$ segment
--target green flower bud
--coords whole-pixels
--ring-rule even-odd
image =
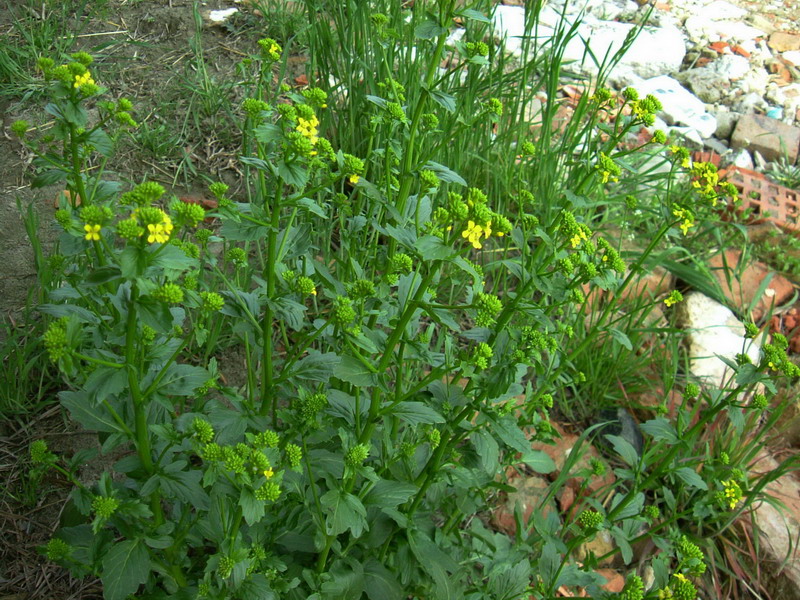
[[[99,518],[104,519],[110,518],[118,508],[119,504],[116,498],[101,496],[96,496],[92,502],[92,509]]]
[[[302,459],[302,449],[295,444],[289,444],[285,447],[285,453],[291,468],[295,469],[299,467],[301,463]]]
[[[214,437],[214,430],[210,423],[201,417],[196,417],[192,423],[192,431],[194,436],[203,444],[208,444]]]
[[[602,514],[593,510],[588,509],[582,511],[579,515],[577,520],[580,526],[585,530],[595,530],[600,528],[604,522],[604,518]]]
[[[365,444],[357,444],[350,448],[345,455],[345,463],[352,468],[360,467],[369,455],[369,446]]]
[[[216,312],[222,309],[224,305],[224,298],[215,292],[201,292],[200,295],[202,303],[202,311],[208,314]]]
[[[51,456],[52,456],[48,449],[47,444],[45,440],[39,439],[32,442],[29,449],[31,461],[36,464],[46,463]]]
[[[167,283],[152,292],[152,296],[156,299],[169,304],[178,304],[184,301],[184,294],[182,289],[177,285],[173,283]]]
[[[72,547],[68,545],[65,541],[59,538],[51,538],[45,547],[44,552],[47,558],[52,561],[59,561],[68,558],[72,552]]]

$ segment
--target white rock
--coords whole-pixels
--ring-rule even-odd
[[[766,110],[768,104],[760,94],[755,92],[750,92],[739,99],[733,107],[735,111],[743,114],[752,113],[757,109],[762,110]]]
[[[787,51],[782,53],[782,58],[790,62],[795,66],[800,66],[800,50],[795,50],[791,51]]]
[[[716,130],[717,126],[715,117],[707,113],[703,102],[683,87],[673,78],[664,75],[645,80],[638,88],[640,95],[652,94],[662,102],[663,109],[660,113],[669,124],[683,124],[698,131],[701,136],[707,138],[712,136]]]
[[[708,67],[721,76],[727,79],[732,80],[741,79],[750,72],[750,63],[747,58],[735,55],[724,55],[713,61]]]
[[[744,326],[727,307],[695,291],[685,295],[683,302],[677,305],[677,317],[679,325],[685,330],[689,351],[691,373],[713,388],[721,389],[727,385],[736,386],[731,379],[733,372],[718,356],[734,360],[736,354],[746,352],[754,364],[760,362],[760,345],[754,340],[744,338]]]
[[[790,470],[786,474],[778,478],[766,487],[766,492],[786,505],[788,510],[779,509],[767,502],[762,502],[755,505],[755,519],[762,547],[766,550],[766,559],[778,568],[776,573],[789,579],[795,590],[800,584],[800,555],[798,551],[797,540],[800,535],[800,514],[798,514],[797,500],[800,495],[800,486]],[[765,454],[760,456],[751,468],[751,472],[761,477],[780,468],[778,462],[771,456]]]
[[[684,26],[690,38],[697,41],[704,40],[716,41],[720,40],[741,42],[754,39],[765,34],[761,30],[736,20],[727,20],[727,15],[722,18],[726,20],[715,19],[702,15],[695,15],[690,17],[685,21]]]
[[[673,25],[662,27],[644,27],[627,52],[610,74],[611,78],[627,77],[629,81],[632,74],[645,79],[661,74],[675,72],[679,70],[686,52],[685,42],[681,31]],[[578,26],[578,35],[569,41],[563,58],[576,61],[566,69],[595,75],[599,68],[586,50],[586,46],[601,64],[606,56],[610,58],[621,49],[627,37],[637,27],[632,24],[597,20],[592,17],[588,17]]]
[[[741,89],[746,93],[755,93],[759,95],[762,95],[769,82],[769,75],[765,69],[755,69],[750,71],[737,83],[737,87]]]
[[[753,160],[750,154],[745,148],[741,148],[740,150],[736,151],[731,160],[731,164],[737,167],[752,170],[754,166]]]
[[[525,23],[525,8],[519,6],[497,5],[492,16],[492,22],[495,37],[504,41],[505,49],[515,56],[520,56],[522,51],[523,39],[526,34]],[[569,27],[571,23],[570,18],[565,18],[562,23],[561,15],[549,7],[544,7],[539,14],[538,26],[529,32],[536,45],[545,44],[553,38],[558,27]]]
[[[724,0],[716,0],[696,10],[696,16],[703,17],[715,21],[719,21],[740,19],[748,14],[746,10],[732,4]]]
[[[238,8],[233,7],[228,9],[214,10],[209,11],[208,18],[212,23],[217,24],[221,24],[228,20],[235,14],[239,12]]]

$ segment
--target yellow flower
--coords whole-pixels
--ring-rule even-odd
[[[470,220],[468,223],[467,228],[462,233],[462,237],[468,239],[475,249],[480,249],[482,246],[480,239],[484,234],[487,239],[491,233],[490,223],[485,227],[478,224]]]
[[[360,176],[356,174],[351,174],[348,179],[350,183],[354,185],[358,183],[360,179]]]
[[[100,235],[101,225],[97,224],[88,224],[88,223],[84,225],[84,230],[86,231],[85,238],[86,240],[95,241],[100,241]]]
[[[88,70],[82,75],[76,75],[74,83],[74,88],[76,89],[80,88],[83,84],[93,84],[96,82],[92,78],[90,73]]]
[[[271,467],[268,469],[263,471],[264,476],[268,479],[270,479],[274,474],[274,473]]]
[[[150,232],[147,239],[148,243],[163,243],[167,242],[169,238],[169,234],[166,230],[164,224],[148,224],[147,227],[148,231]]]

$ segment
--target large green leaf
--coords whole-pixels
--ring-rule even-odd
[[[418,490],[416,485],[409,483],[381,479],[372,487],[364,499],[364,504],[368,506],[375,506],[383,508],[393,508],[408,501]]]
[[[125,540],[113,546],[103,559],[102,563],[103,567],[101,578],[103,585],[105,600],[125,600],[130,595],[136,593],[140,585],[146,582],[150,571],[150,562],[148,552],[144,544],[137,540]]]
[[[101,432],[114,433],[122,431],[104,405],[94,406],[88,394],[83,391],[61,391],[59,395],[61,403],[69,412],[72,418],[83,426],[86,430],[93,430]]]
[[[189,396],[193,394],[196,389],[204,384],[210,377],[209,373],[202,367],[183,364],[173,364],[168,369],[159,386],[159,390],[162,394],[180,396]]]
[[[241,493],[239,500],[239,505],[242,509],[243,516],[248,525],[253,525],[262,519],[265,513],[265,501],[257,499],[252,491],[248,488],[244,488]]]
[[[445,420],[440,414],[428,406],[420,402],[402,402],[391,409],[391,415],[395,416],[412,425],[423,424],[443,423]]]
[[[341,361],[333,368],[333,375],[339,379],[357,386],[371,386],[377,384],[377,376],[365,364],[353,356],[346,355],[341,357]]]
[[[402,587],[398,582],[395,576],[382,564],[372,557],[364,564],[365,592],[370,600],[403,600],[406,596]]]
[[[328,535],[337,535],[350,529],[354,537],[359,537],[367,527],[366,516],[366,509],[357,497],[342,490],[330,490],[320,498],[320,502],[327,512],[326,527]]]

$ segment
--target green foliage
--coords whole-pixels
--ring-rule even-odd
[[[761,409],[742,403],[742,392],[761,383],[774,392],[770,371],[790,371],[781,342],[773,345],[764,364],[738,364],[729,384],[643,424],[644,442],[598,425],[585,430],[561,469],[530,441],[552,441],[551,408],[587,400],[587,372],[606,385],[646,344],[645,318],[661,300],[641,297],[631,310],[622,295],[659,244],[681,239],[706,224],[723,189],[710,166],[685,165],[683,148],[644,147],[671,164],[655,183],[664,192],[650,208],[657,225],[646,248],[627,265],[620,249],[597,233],[603,214],[620,208],[637,178],[629,161],[641,148],[618,149],[625,136],[651,121],[658,106],[629,92],[617,103],[606,93],[584,94],[567,129],[555,135],[550,102],[539,137],[532,139],[524,115],[529,82],[555,95],[563,46],[574,33],[560,28],[557,47],[538,49],[527,35],[520,64],[487,43],[486,3],[467,9],[450,0],[410,12],[384,2],[382,13],[362,2],[308,2],[310,72],[332,73],[336,85],[299,94],[280,84],[287,58],[279,42],[265,38],[239,67],[247,81],[242,109],[227,116],[239,126],[244,193],[234,198],[222,182],[209,186],[219,205],[209,213],[166,197],[163,186],[145,181],[122,193],[89,159],[111,154],[126,129],[135,126],[129,101],[109,102],[80,56],[68,65],[44,64],[55,140],[22,137],[36,155],[37,185],[63,181],[68,191],[56,216],[63,266],[47,283],[40,311],[48,323],[42,344],[66,383],[60,402],[77,423],[100,434],[103,452],[131,450],[95,483],[85,484],[71,474],[77,463],[37,445],[31,454],[41,468],[55,468],[74,483],[71,501],[84,522],[64,528],[44,551],[76,575],[100,577],[108,600],[142,597],[334,599],[339,598],[550,598],[564,585],[602,597],[595,555],[577,563],[576,552],[602,530],[611,535],[625,564],[632,564],[633,544],[648,536],[662,552],[652,559],[656,582],[648,591],[630,577],[623,597],[693,596],[704,555],[691,539],[714,540],[762,491],[742,474],[763,441],[760,432],[746,445],[737,442],[761,417]],[[574,476],[586,487],[607,468],[599,458],[576,470],[586,444],[598,434],[607,441],[617,483],[606,494],[581,494],[572,520],[538,510],[513,539],[486,529],[480,517],[493,490],[511,491],[504,474],[518,465],[553,476],[542,507]],[[193,48],[200,87],[190,117],[215,115],[227,93],[208,77],[196,35]],[[222,338],[240,348],[247,373],[235,387],[225,376],[229,365],[216,357]],[[448,48],[446,41],[455,16],[467,23],[466,41]],[[586,292],[610,291],[606,303],[592,307]],[[674,176],[692,174],[694,184],[671,191]],[[461,59],[442,74],[437,70],[448,53]],[[654,328],[677,348],[675,329]],[[535,6],[526,26],[530,34],[538,22]],[[97,106],[100,121],[89,123],[89,108]],[[216,219],[213,229],[201,227],[206,216]]]

